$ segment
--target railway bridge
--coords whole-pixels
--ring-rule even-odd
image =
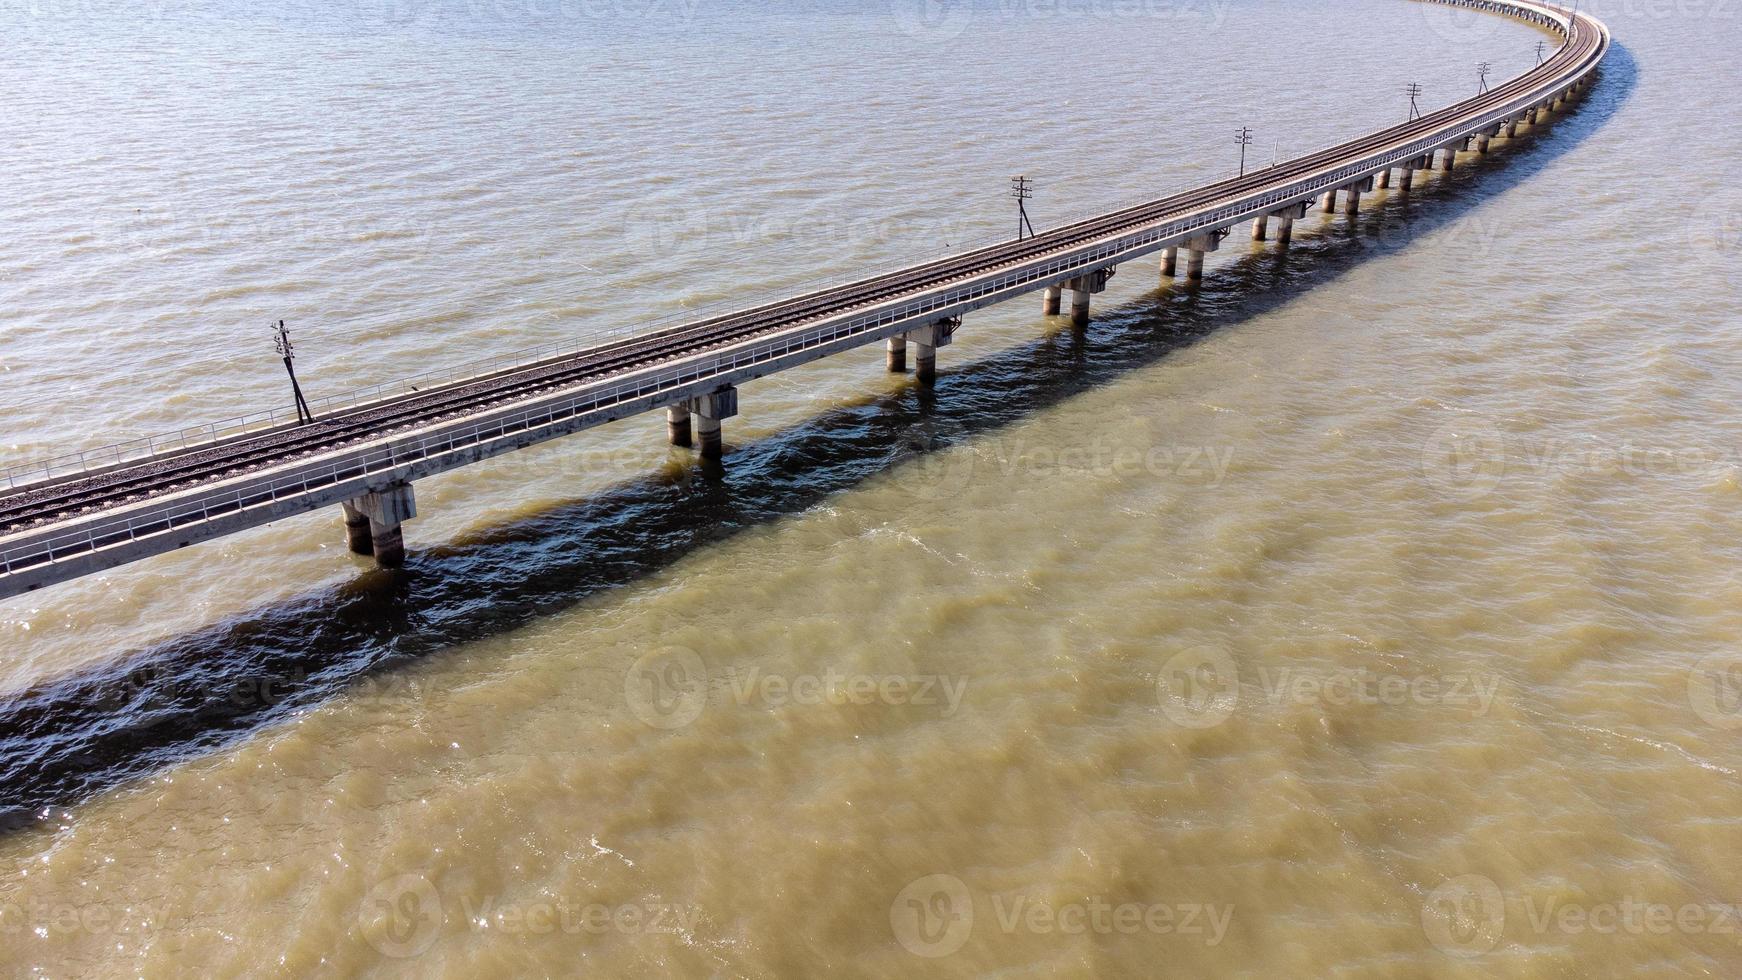
[[[1540,126],[1589,87],[1610,45],[1609,30],[1591,15],[1532,0],[1427,0],[1529,21],[1559,39],[1555,52],[1533,69],[1472,98],[1403,123],[1263,169],[1042,232],[745,310],[579,348],[544,350],[432,387],[401,382],[318,404],[318,420],[301,425],[290,408],[0,470],[0,599],[320,508],[341,509],[349,548],[391,567],[404,561],[402,524],[417,514],[413,485],[419,479],[636,414],[665,409],[670,441],[715,459],[721,454],[721,425],[738,412],[739,384],[867,345],[884,344],[888,369],[905,372],[910,353],[918,382],[932,381],[938,353],[974,310],[1040,291],[1046,315],[1059,315],[1066,290],[1073,323],[1086,324],[1092,300],[1117,268],[1158,253],[1160,276],[1175,280],[1183,251],[1187,287],[1202,277],[1205,258],[1238,228],[1250,224],[1252,239],[1287,247],[1295,224],[1314,206],[1357,214],[1363,194],[1393,186],[1406,193],[1420,171],[1454,168],[1460,153],[1485,154],[1491,141]]]

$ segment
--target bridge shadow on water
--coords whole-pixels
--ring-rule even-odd
[[[1270,248],[1214,268],[1197,291],[1175,286],[1099,313],[1083,333],[1067,329],[943,372],[930,392],[915,386],[832,411],[771,437],[730,449],[724,466],[667,471],[465,540],[415,553],[401,572],[376,572],[115,658],[111,664],[0,700],[0,831],[58,824],[80,799],[169,764],[224,746],[362,681],[449,648],[509,631],[635,580],[748,528],[794,515],[922,453],[994,431],[1151,364],[1213,332],[1256,316],[1379,255],[1405,248],[1534,175],[1609,121],[1630,96],[1637,82],[1637,63],[1617,44],[1598,82],[1571,115],[1517,141],[1500,143],[1482,165],[1434,177],[1404,197],[1395,188],[1352,227],[1340,216],[1315,235],[1316,214],[1296,226],[1302,234],[1286,252]]]

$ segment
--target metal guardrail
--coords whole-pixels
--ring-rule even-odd
[[[467,383],[510,371],[580,354],[619,340],[631,339],[676,326],[745,310],[730,300],[647,320],[630,327],[611,328],[568,339],[465,362],[448,369],[431,371],[313,399],[310,407],[320,416],[352,411],[411,394]],[[9,490],[110,470],[122,465],[214,446],[234,439],[295,423],[299,419],[293,405],[275,408],[0,468],[0,476]],[[850,277],[822,277],[800,285],[800,292],[782,298],[795,300],[1009,241],[998,237],[971,241],[966,248],[943,248],[919,261],[903,260],[855,273]],[[1565,32],[1565,23],[1520,3],[1501,0],[1425,0],[1435,3],[1495,11]],[[1156,197],[1140,197],[1085,212],[1045,229],[1048,233],[1074,223],[1154,203]],[[1205,184],[1214,184],[1237,176],[1232,168],[1215,173]],[[1323,144],[1297,155],[1302,158],[1343,144],[1339,141]],[[1254,171],[1286,165],[1287,161]]]
[[[1586,74],[1606,51],[1606,42],[1570,72],[1477,117],[1461,119],[1429,136],[1386,149],[1353,163],[1325,169],[1281,188],[1243,197],[1232,203],[1025,262],[1008,270],[805,328],[797,328],[665,368],[594,385],[528,406],[507,408],[394,441],[336,454],[318,465],[292,473],[251,479],[166,499],[163,503],[46,536],[34,536],[0,552],[0,570],[8,575],[68,556],[83,554],[279,501],[304,496],[345,481],[382,473],[660,393],[908,321],[1000,293],[1102,268],[1183,240],[1196,230],[1238,222],[1432,151],[1543,103],[1559,88]],[[1488,8],[1525,9],[1523,0],[1432,0],[1440,3]]]

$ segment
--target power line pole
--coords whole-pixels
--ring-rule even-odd
[[[1235,141],[1240,147],[1240,157],[1239,172],[1242,177],[1244,173],[1244,164],[1246,153],[1246,148],[1253,143],[1252,132],[1248,127],[1243,127],[1235,133]]]
[[[1011,176],[1011,194],[1018,202],[1018,241],[1023,240],[1025,231],[1028,237],[1034,237],[1035,233],[1026,212],[1026,201],[1032,198],[1033,192],[1032,182],[1024,175]]]
[[[1422,87],[1417,83],[1412,82],[1407,85],[1405,91],[1410,100],[1410,105],[1409,120],[1412,121],[1421,118],[1421,113],[1417,103],[1417,99],[1422,93]]]
[[[314,417],[305,399],[295,375],[293,366],[294,356],[294,348],[284,321],[280,320],[273,329],[275,351],[281,356],[292,386],[299,425],[305,425],[314,421]]]
[[[1491,62],[1485,62],[1478,63],[1479,89],[1478,94],[1483,94],[1487,92],[1489,88],[1486,80],[1492,67]]]
[[[1540,66],[1545,61],[1546,41],[1538,41],[1536,46],[1537,64]]]

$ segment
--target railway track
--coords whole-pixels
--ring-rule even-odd
[[[1584,59],[1601,41],[1575,18],[1565,43],[1541,65],[1478,96],[1399,125],[1262,170],[1053,229],[1025,241],[1001,243],[834,288],[656,332],[486,378],[465,381],[360,407],[307,425],[272,428],[170,456],[147,459],[93,475],[20,487],[0,496],[0,536],[364,442],[406,429],[477,412],[546,392],[660,364],[991,271],[1178,217],[1227,199],[1293,183],[1331,165],[1434,134],[1448,125],[1498,107],[1530,91],[1540,80]]]

